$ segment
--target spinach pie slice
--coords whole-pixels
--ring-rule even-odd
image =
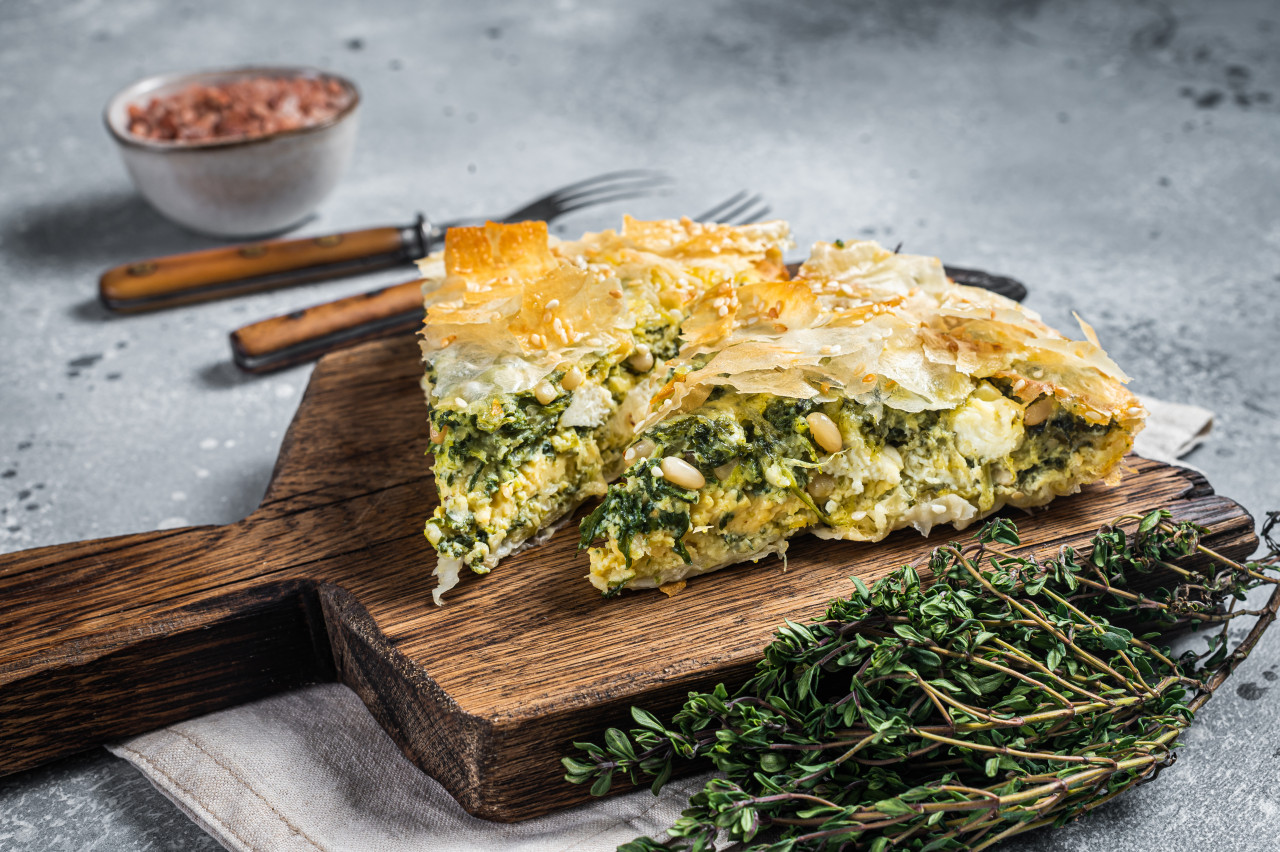
[[[603,592],[659,586],[742,561],[786,552],[788,537],[805,530],[825,538],[874,542],[907,525],[927,535],[933,526],[949,522],[958,529],[1006,505],[1035,508],[1096,480],[1117,481],[1119,464],[1143,422],[1144,410],[1122,384],[1127,380],[1083,322],[1085,341],[1073,341],[1043,324],[1034,313],[999,295],[948,281],[937,259],[896,254],[867,241],[848,245],[819,243],[795,279],[752,282],[736,289],[727,314],[700,309],[685,324],[692,334],[637,441],[625,452],[629,467],[582,526],[584,546],[592,542],[589,580]]]
[[[607,480],[620,473],[623,452],[679,350],[680,325],[694,310],[725,311],[734,289],[784,273],[780,253],[790,245],[788,226],[780,221],[738,226],[695,223],[689,220],[646,222],[627,219],[622,230],[590,234],[575,242],[549,238],[545,223],[494,224],[449,230],[443,255],[424,260],[426,318],[421,338],[439,504],[424,530],[437,555],[435,600],[457,583],[463,567],[485,574],[515,549],[542,539],[586,498],[605,493]]]

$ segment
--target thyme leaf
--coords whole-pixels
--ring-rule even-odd
[[[984,525],[967,548],[954,543],[935,549],[925,562],[932,584],[908,564],[869,586],[855,578],[851,596],[830,601],[823,618],[808,624],[786,621],[766,648],[754,676],[732,695],[724,685],[690,697],[669,722],[637,707],[631,731],[609,730],[604,745],[575,743],[582,755],[563,759],[567,780],[603,793],[619,773],[635,783],[647,777],[655,792],[682,766],[693,760],[718,770],[662,839],[641,837],[619,848],[624,852],[732,849],[756,852],[803,852],[983,849],[1022,831],[1063,823],[1148,780],[1173,762],[1178,737],[1258,640],[1280,610],[1279,547],[1260,562],[1237,563],[1201,545],[1203,529],[1159,511],[1123,517],[1095,533],[1086,557],[1067,547],[1048,559],[1027,555],[1015,524],[1001,518]],[[1178,656],[1152,642],[1173,629],[1215,627],[1205,653]],[[1274,587],[1268,603],[1256,612],[1235,607],[1248,590],[1267,584]],[[1226,624],[1250,614],[1258,619],[1236,649],[1228,648]],[[1138,591],[1130,581],[1138,574],[1153,575],[1155,590]]]

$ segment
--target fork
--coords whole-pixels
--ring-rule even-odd
[[[227,297],[370,271],[409,262],[425,255],[450,227],[483,222],[484,218],[462,219],[436,224],[419,214],[414,223],[406,226],[387,226],[300,239],[265,241],[168,256],[119,265],[101,275],[98,292],[103,305],[116,312],[138,312]],[[568,213],[591,206],[649,195],[671,184],[671,179],[659,171],[636,169],[604,173],[560,187],[495,220],[506,222],[534,220],[552,221]]]
[[[416,330],[423,322],[422,290],[423,278],[310,307],[243,326],[229,334],[234,362],[246,372],[266,373],[315,359],[324,354],[384,336]],[[764,218],[770,211],[762,196],[741,191],[695,217],[696,221],[716,221],[728,224],[747,224]]]

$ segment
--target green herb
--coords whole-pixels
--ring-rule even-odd
[[[1280,585],[1260,611],[1236,608],[1249,589],[1278,581],[1266,572],[1280,559],[1276,547],[1265,561],[1239,564],[1201,546],[1202,529],[1156,512],[1121,518],[1094,535],[1088,556],[1067,547],[1045,561],[1012,553],[1021,544],[1015,526],[1004,519],[987,523],[966,550],[955,544],[935,549],[926,565],[934,583],[925,585],[917,569],[906,565],[868,587],[855,578],[853,595],[830,603],[824,619],[813,624],[786,623],[766,650],[753,678],[731,695],[722,684],[710,693],[693,693],[669,724],[636,707],[632,731],[608,730],[603,745],[580,743],[581,757],[564,759],[568,780],[605,794],[615,774],[650,779],[656,793],[681,761],[706,760],[723,774],[697,793],[666,839],[640,838],[620,848],[626,852],[665,849],[708,850],[728,840],[744,851],[982,849],[1028,829],[1061,824],[1152,778],[1172,761],[1177,739],[1198,710],[1249,652],[1280,609]],[[1153,642],[1170,629],[1213,627],[1205,654],[1174,656]],[[1246,614],[1259,617],[1245,639],[1229,653],[1225,625]],[[1144,594],[1129,582],[1138,573],[1164,584]],[[1278,522],[1274,514],[1263,529],[1265,537]]]

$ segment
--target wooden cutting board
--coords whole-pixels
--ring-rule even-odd
[[[696,579],[677,597],[643,591],[605,600],[585,580],[587,557],[577,551],[576,524],[569,524],[546,544],[509,559],[487,577],[467,575],[441,608],[431,604],[433,553],[420,531],[434,504],[416,345],[407,335],[330,355],[319,364],[286,437],[266,497],[254,513],[239,523],[146,533],[47,547],[0,557],[0,773],[18,771],[88,747],[311,682],[337,679],[351,686],[410,758],[439,781],[474,815],[512,822],[583,800],[587,791],[563,782],[559,759],[576,739],[595,738],[636,704],[659,710],[677,706],[687,691],[745,678],[777,624],[819,614],[828,598],[849,593],[851,573],[873,579],[956,534],[948,529],[927,540],[908,530],[875,545],[796,539],[785,572],[776,558]],[[1127,511],[1165,506],[1210,528],[1210,545],[1240,559],[1257,546],[1250,516],[1189,471],[1131,457],[1123,486],[1090,488],[1021,523],[1024,536],[1047,548],[1084,541],[1097,526]]]

